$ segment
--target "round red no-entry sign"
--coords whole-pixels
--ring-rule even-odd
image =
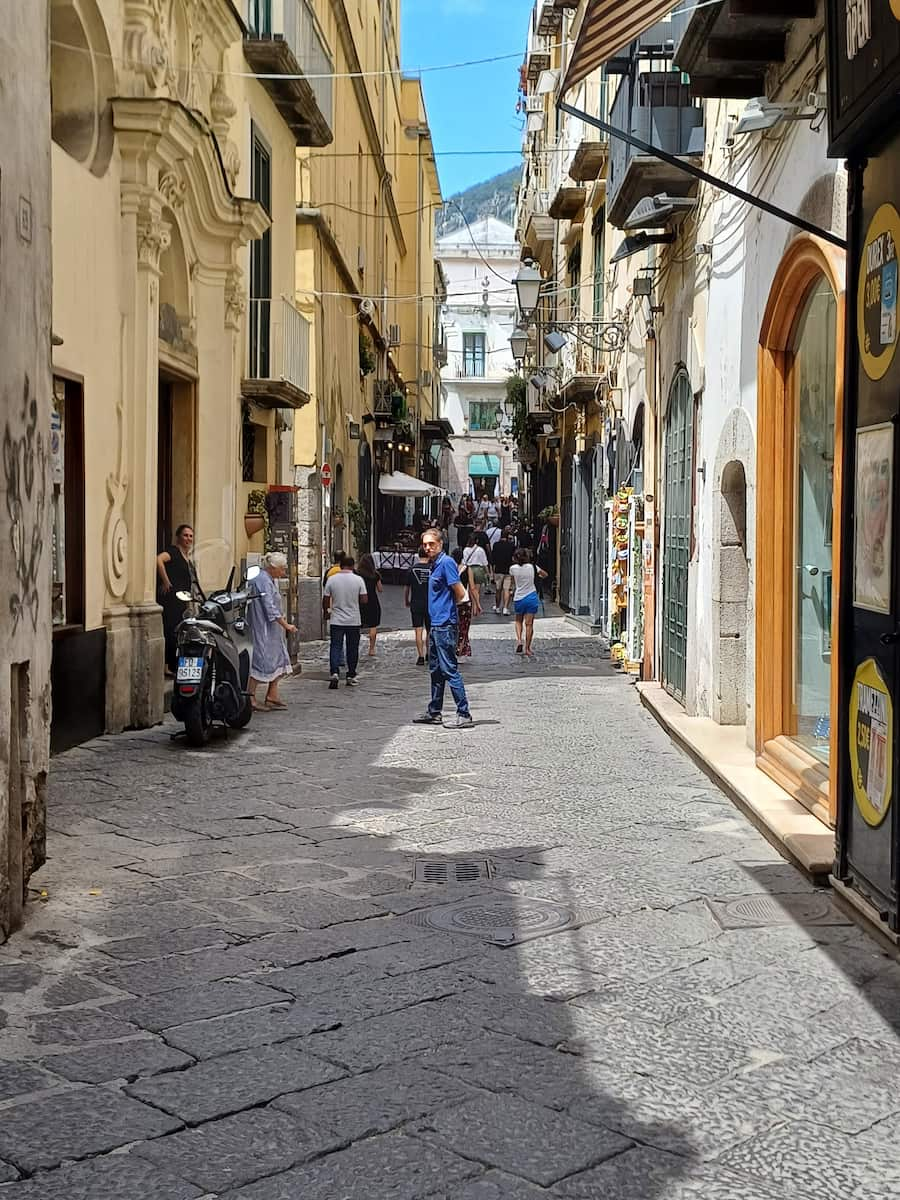
[[[321,468],[320,475],[322,486],[326,488],[330,487],[332,480],[332,468],[328,463],[324,463]]]

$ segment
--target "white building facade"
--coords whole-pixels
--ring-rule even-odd
[[[504,408],[507,381],[516,368],[508,341],[515,324],[516,296],[513,281],[519,266],[519,250],[513,227],[495,218],[488,217],[444,236],[437,241],[436,254],[446,277],[448,294],[442,319],[448,359],[441,372],[441,416],[449,420],[454,430],[453,449],[444,451],[441,469],[441,484],[456,502],[464,494],[508,495],[518,491],[518,467],[511,438],[504,438]]]

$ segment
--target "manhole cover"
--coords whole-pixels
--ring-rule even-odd
[[[491,863],[487,860],[436,860],[416,859],[414,866],[414,881],[418,883],[433,884],[464,883],[491,878],[493,873]]]
[[[837,911],[827,895],[801,894],[786,894],[780,896],[752,895],[725,901],[710,899],[708,903],[715,917],[723,929],[755,928],[794,925],[813,926],[846,925],[851,922]]]
[[[457,902],[415,914],[412,919],[418,923],[440,931],[477,937],[499,945],[511,945],[573,928],[588,919],[595,919],[590,915],[551,901],[510,897],[482,898]]]

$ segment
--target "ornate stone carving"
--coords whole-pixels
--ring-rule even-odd
[[[177,75],[171,52],[171,0],[125,0],[125,27],[123,41],[125,69],[133,74],[132,89],[134,95],[154,95],[164,90],[174,94],[177,81]]]
[[[243,273],[240,268],[235,266],[230,269],[227,276],[225,287],[225,324],[228,329],[239,330],[244,312],[246,308],[246,298],[243,287]]]
[[[183,204],[187,190],[187,183],[185,179],[180,177],[173,171],[167,171],[159,178],[158,190],[166,204],[173,209],[177,209]]]
[[[154,214],[146,211],[138,215],[137,237],[138,241],[138,262],[158,272],[161,254],[171,245],[170,225]]]
[[[117,460],[115,470],[107,476],[106,488],[109,504],[104,524],[103,549],[104,572],[108,592],[116,601],[121,601],[125,594],[128,582],[128,530],[124,512],[128,489],[128,481],[123,468],[124,452],[124,413],[123,409],[124,379],[116,405],[117,437]]]
[[[210,105],[213,130],[220,147],[227,177],[233,192],[236,188],[241,166],[241,159],[237,146],[229,137],[230,123],[237,110],[235,104],[224,88],[222,77],[219,74],[210,97]]]

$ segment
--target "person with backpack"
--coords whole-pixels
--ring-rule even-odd
[[[417,652],[417,665],[424,665],[428,634],[430,627],[428,611],[428,592],[430,572],[430,563],[423,548],[420,544],[417,561],[409,569],[406,576],[404,588],[404,605],[410,609]]]
[[[488,563],[488,558],[485,550],[478,540],[477,534],[473,533],[466,548],[461,554],[461,564],[468,569],[469,580],[468,589],[471,595],[472,611],[472,618],[480,616],[483,611],[480,600],[481,587],[487,583]]]

